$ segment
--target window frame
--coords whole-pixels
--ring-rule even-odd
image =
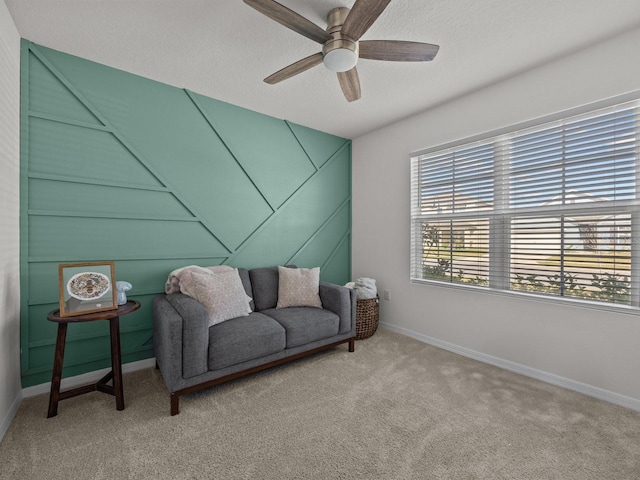
[[[411,152],[410,157],[411,190],[410,203],[410,279],[412,283],[515,297],[529,300],[625,313],[636,314],[640,311],[640,242],[633,239],[640,239],[640,90],[631,93],[548,115],[493,131],[428,148]],[[481,286],[422,278],[422,263],[416,260],[423,252],[422,230],[416,226],[424,221],[424,215],[419,211],[420,203],[417,198],[419,190],[417,186],[419,158],[486,142],[492,142],[494,149],[501,148],[521,131],[532,130],[559,122],[567,122],[576,117],[587,117],[602,109],[613,108],[635,101],[636,116],[635,165],[636,196],[634,200],[614,202],[619,205],[626,204],[624,209],[616,210],[616,214],[627,214],[630,218],[630,235],[631,263],[629,272],[630,292],[630,304],[607,302],[569,296],[552,296],[511,289],[511,279],[507,267],[511,262],[511,227],[507,225],[513,217],[500,211],[513,212],[514,208],[509,208],[508,179],[504,184],[505,172],[498,172],[495,177],[502,183],[494,184],[494,192],[498,189],[498,195],[494,197],[494,205],[488,216],[492,225],[489,231],[489,286]],[[530,211],[534,216],[547,217],[555,213],[564,216],[572,210],[565,205],[558,209],[550,205],[542,210],[538,207],[518,209],[517,217],[521,218]],[[590,207],[583,204],[572,208],[576,213],[588,211]],[[506,162],[496,162],[494,157],[493,166],[506,167]],[[485,213],[478,211],[472,216],[481,217]],[[457,218],[456,215],[448,215],[449,219]],[[498,249],[494,248],[497,243],[502,246]]]

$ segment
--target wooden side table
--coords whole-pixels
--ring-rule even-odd
[[[140,308],[140,303],[135,300],[129,300],[125,305],[121,305],[117,309],[69,317],[59,317],[59,309],[50,312],[47,316],[48,321],[58,322],[58,327],[48,411],[48,418],[57,416],[58,401],[95,391],[99,391],[116,396],[116,410],[124,410],[124,400],[122,379],[121,353],[119,323],[119,317],[130,313]],[[111,360],[112,370],[95,384],[87,385],[60,392],[60,388],[66,339],[67,327],[69,323],[77,323],[97,320],[109,320],[110,327]],[[106,384],[113,378],[113,385]]]

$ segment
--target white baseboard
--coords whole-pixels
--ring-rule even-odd
[[[61,379],[61,390],[71,388],[98,381],[112,369],[106,368],[104,369],[90,372],[72,377]],[[155,366],[155,357],[151,358],[129,363],[123,364],[122,369],[123,373],[126,373]],[[50,392],[51,382],[49,382],[24,388],[22,391],[23,399],[41,394]]]
[[[12,421],[16,414],[23,397],[22,391],[18,393],[5,417],[0,424],[0,443],[5,435]]]
[[[380,326],[423,342],[481,362],[489,364],[554,385],[584,394],[607,402],[625,407],[640,412],[640,399],[626,396],[597,387],[533,368],[507,360],[489,355],[418,333],[414,331],[387,323],[381,322]]]

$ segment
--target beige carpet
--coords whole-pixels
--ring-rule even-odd
[[[159,372],[151,368],[125,375],[126,410],[117,412],[113,397],[96,392],[60,402],[58,417],[46,419],[47,394],[24,400],[0,447],[0,479],[391,479],[437,479],[636,480],[640,478],[640,414],[449,353],[395,333],[380,329],[372,338],[356,343],[356,353],[348,354],[346,346],[182,398],[180,416],[169,416],[169,400]]]

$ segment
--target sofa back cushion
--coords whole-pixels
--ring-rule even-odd
[[[279,279],[277,266],[271,267],[257,268],[249,271],[253,294],[253,299],[255,306],[255,312],[277,307]]]
[[[249,275],[249,271],[244,268],[238,268],[238,273],[240,277],[242,284],[247,295],[252,298],[249,304],[251,309],[251,311],[255,311],[255,303],[253,299],[253,295],[251,280]]]
[[[278,300],[279,277],[277,265],[272,267],[262,267],[249,270],[249,275],[253,294],[254,306],[254,311],[260,311],[276,307]],[[297,268],[296,265],[285,265],[289,268]]]

